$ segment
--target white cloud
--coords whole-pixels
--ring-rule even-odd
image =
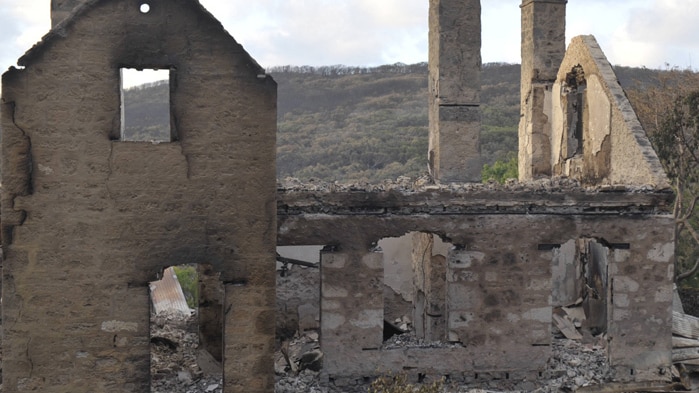
[[[427,36],[428,0],[258,0],[254,2],[239,0],[200,0],[221,21],[228,31],[264,66],[292,64],[326,65],[330,64],[371,65],[399,62],[412,63],[427,60]],[[660,66],[665,62],[685,67],[693,56],[699,63],[699,46],[694,39],[699,33],[699,0],[577,0],[568,2],[568,39],[577,34],[594,34],[614,64]],[[5,69],[43,36],[50,28],[49,11],[50,0],[0,0],[0,32],[4,39],[0,41],[0,67]],[[520,28],[519,5],[522,0],[481,0],[483,11],[483,59],[487,62],[498,61],[519,62]]]
[[[691,65],[692,58],[698,58],[699,52],[699,43],[695,40],[699,32],[699,26],[695,22],[699,17],[699,2],[682,0],[654,0],[645,6],[632,9],[622,31],[617,34],[621,42],[625,43],[630,47],[640,48],[638,56],[632,53],[626,53],[639,64],[655,67],[667,63],[673,66],[686,67]]]

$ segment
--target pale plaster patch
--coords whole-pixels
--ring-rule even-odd
[[[480,262],[485,258],[485,254],[481,252],[473,251],[453,251],[449,253],[448,259],[450,268],[468,268],[472,266],[473,262]]]
[[[641,286],[637,282],[630,278],[626,276],[617,276],[614,281],[615,290],[619,292],[637,292]]]
[[[121,331],[136,332],[138,331],[138,324],[133,322],[128,322],[112,320],[113,321],[104,321],[101,326],[101,330],[103,331],[112,333]]]
[[[358,319],[350,319],[350,324],[356,327],[364,329],[377,328],[377,327],[382,328],[383,326],[383,322],[384,310],[380,309],[376,310],[362,310],[359,314]]]
[[[336,310],[341,308],[341,304],[337,301],[327,300],[324,299],[322,302],[322,306],[323,310]]]
[[[526,320],[532,320],[545,323],[550,323],[552,320],[552,307],[544,307],[542,308],[538,308],[532,309],[527,311],[522,314],[522,318]]]
[[[647,255],[648,259],[657,262],[661,262],[665,263],[670,261],[674,256],[674,243],[657,243],[648,251]]]
[[[345,324],[346,320],[344,316],[340,314],[324,312],[321,319],[323,329],[329,329],[333,330]]]
[[[38,164],[38,168],[40,172],[46,175],[50,175],[53,174],[54,170],[50,167],[42,165],[43,164]]]
[[[348,291],[344,288],[327,284],[324,283],[322,286],[322,293],[324,297],[337,298],[343,298],[348,297]]]
[[[627,320],[629,319],[631,314],[629,310],[619,309],[614,309],[613,314],[613,320],[616,321],[620,321]]]
[[[663,286],[665,287],[660,287],[656,290],[655,295],[655,301],[658,302],[671,302],[673,298],[673,293],[672,289],[668,286]]]
[[[619,293],[614,295],[614,305],[620,307],[628,307],[630,303],[629,297],[628,294],[623,293]]]
[[[628,260],[629,259],[631,254],[629,250],[615,249],[613,252],[614,261],[618,263],[624,262]]]

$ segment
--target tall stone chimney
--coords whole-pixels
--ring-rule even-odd
[[[551,142],[551,102],[552,88],[565,53],[566,0],[523,0],[521,6],[521,32],[522,36],[521,51],[522,62],[521,69],[521,118],[519,128],[519,180],[524,181],[551,175],[552,171]]]
[[[51,0],[51,18],[52,28],[56,26],[70,15],[76,7],[85,0]]]
[[[480,100],[481,78],[481,9],[480,0],[430,0],[429,24],[429,162],[431,173],[438,182],[460,182],[479,181],[482,163],[480,155],[480,129],[481,119]]]

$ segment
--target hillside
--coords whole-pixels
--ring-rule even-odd
[[[428,140],[427,87],[427,63],[410,65],[398,64],[371,68],[337,66],[319,67],[276,67],[268,70],[278,84],[278,140],[277,173],[280,178],[291,176],[305,180],[316,178],[331,181],[359,181],[376,182],[404,175],[415,177],[426,172]],[[519,118],[520,65],[498,64],[484,64],[482,78],[482,126],[481,147],[483,159],[489,163],[506,158],[508,154],[517,150],[517,131]],[[135,110],[144,125],[153,128],[152,119],[158,118],[159,107],[154,104],[158,96],[166,94],[166,85],[156,84],[127,90],[125,94],[137,96]],[[616,67],[618,77],[623,86],[641,88],[658,83],[658,71],[638,68]]]
[[[304,179],[317,178],[327,180],[375,182],[404,175],[417,176],[425,172],[428,144],[427,63],[406,66],[401,64],[370,69],[363,68],[329,67],[274,67],[270,72],[279,85],[277,173],[279,177],[293,176]],[[519,65],[494,64],[484,66],[482,99],[483,103],[483,123],[482,152],[489,162],[502,158],[510,151],[516,150],[519,115]]]

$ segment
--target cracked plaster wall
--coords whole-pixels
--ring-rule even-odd
[[[143,15],[133,1],[103,0],[88,2],[18,61],[25,69],[12,69],[2,76],[3,247],[3,391],[82,392],[145,392],[149,382],[149,311],[148,284],[164,267],[187,263],[210,263],[225,283],[225,392],[269,392],[273,390],[274,289],[276,84],[245,52],[198,3],[186,0],[150,1],[151,11]],[[120,66],[176,68],[171,108],[180,139],[169,144],[119,142],[120,95],[119,72]]]
[[[656,155],[609,62],[593,36],[579,36],[572,39],[560,68],[556,82],[553,87],[553,117],[551,166],[554,170],[554,175],[567,175],[588,183],[604,183],[634,185],[650,185],[660,188],[669,187],[668,180]],[[584,107],[577,110],[583,110],[583,148],[581,154],[571,158],[565,153],[563,145],[568,135],[570,127],[570,118],[567,114],[569,107],[566,103],[570,96],[566,94],[567,85],[566,78],[575,67],[582,67],[587,85],[584,93]]]

